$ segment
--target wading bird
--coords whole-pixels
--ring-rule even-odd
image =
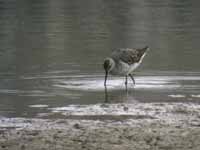
[[[135,81],[133,76],[133,72],[141,63],[149,48],[147,45],[146,47],[139,49],[128,49],[130,48],[123,49],[119,49],[115,51],[112,52],[111,56],[106,58],[103,65],[105,72],[105,77],[104,86],[106,86],[106,83],[108,74],[115,75],[125,76],[125,85],[127,88],[127,81],[128,75],[132,80],[134,85],[135,85]]]

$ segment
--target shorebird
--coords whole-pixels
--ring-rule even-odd
[[[127,81],[128,75],[132,80],[134,85],[135,85],[135,81],[132,73],[141,63],[149,48],[147,45],[146,47],[139,49],[132,49],[128,48],[124,49],[119,49],[112,52],[111,56],[106,58],[103,65],[105,72],[105,78],[104,85],[106,88],[106,83],[108,74],[115,75],[125,76],[125,84],[127,88]]]

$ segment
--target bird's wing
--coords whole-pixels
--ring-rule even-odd
[[[146,48],[138,49],[121,49],[117,50],[112,53],[112,58],[116,61],[120,61],[120,60],[130,65],[134,63],[136,63],[140,61],[140,59],[146,51],[148,47],[144,47]]]
[[[134,49],[120,49],[118,50],[117,50],[113,52],[111,57],[117,62],[120,61],[122,61],[130,65],[136,62],[137,62],[137,57],[138,53],[137,55],[138,52]]]

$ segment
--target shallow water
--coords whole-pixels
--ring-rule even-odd
[[[26,1],[8,0],[0,2],[0,102],[0,116],[15,117],[30,117],[35,116],[39,113],[50,112],[50,108],[67,106],[71,104],[81,105],[79,104],[116,103],[161,102],[190,102],[199,103],[200,97],[200,79],[199,58],[200,54],[199,47],[200,30],[199,2],[187,1],[150,1],[146,0],[140,1],[129,0],[121,1],[99,0],[71,1],[69,0],[51,1],[43,0],[30,2]],[[135,72],[136,85],[134,86],[129,79],[128,89],[127,93],[125,89],[123,77],[109,77],[107,90],[106,94],[103,84],[104,78],[104,72],[102,66],[103,61],[115,48],[138,47],[142,47],[148,45],[151,49],[145,57],[143,62],[139,69]]]
[[[167,73],[159,72],[155,75],[147,72],[142,73],[138,73],[135,77],[136,85],[133,85],[129,78],[128,88],[127,92],[126,90],[123,77],[109,77],[106,92],[103,84],[104,80],[104,74],[84,75],[55,75],[51,73],[47,73],[46,75],[42,75],[22,76],[17,78],[1,79],[1,83],[4,84],[4,89],[0,89],[1,101],[1,116],[21,116],[26,117],[37,116],[37,114],[51,112],[51,109],[55,107],[64,107],[70,105],[81,105],[105,103],[134,103],[170,102],[200,103],[200,78],[199,73],[195,72],[186,73],[179,73],[171,72],[171,74]],[[19,84],[19,88],[8,86],[14,83]]]

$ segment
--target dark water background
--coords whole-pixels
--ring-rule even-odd
[[[108,99],[110,103],[125,102],[193,102],[198,103],[200,100],[200,60],[199,62],[200,50],[199,42],[200,36],[200,1],[176,0],[161,1],[157,0],[114,0],[36,0],[0,0],[0,116],[17,117],[26,117],[34,116],[40,112],[47,112],[49,108],[55,107],[66,106],[70,104],[90,104],[103,103],[105,99],[104,86],[103,88],[104,72],[102,68],[102,63],[105,57],[109,55],[111,51],[117,48],[133,48],[142,47],[147,45],[152,49],[145,57],[143,63],[135,73],[136,85],[133,90],[133,85],[129,84],[129,93],[125,92],[123,78],[110,77],[108,85]]]

